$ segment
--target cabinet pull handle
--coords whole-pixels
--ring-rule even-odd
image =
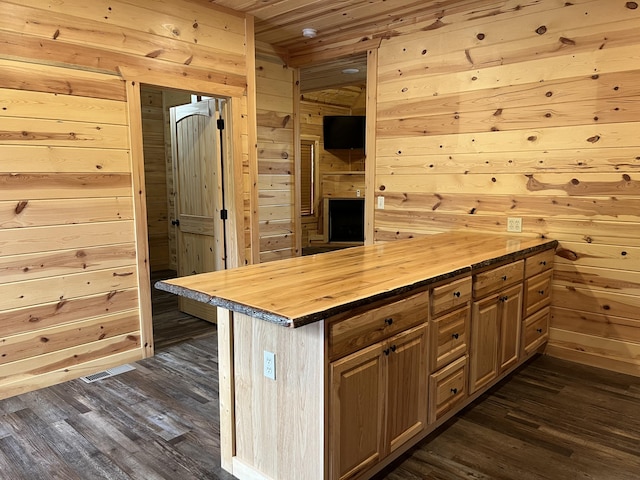
[[[395,352],[397,348],[397,346],[395,345],[393,345],[390,347],[392,352]]]
[[[458,333],[454,333],[453,335],[452,333],[452,336],[454,339],[458,339],[459,338],[459,334]]]
[[[453,296],[457,297],[458,299],[461,295],[462,294],[458,291],[454,292],[453,291]]]
[[[393,318],[389,317],[390,318],[386,318],[384,321],[388,326],[389,324],[389,326],[393,324]]]
[[[544,295],[545,293],[545,291],[544,290],[540,290],[537,292],[541,295]]]
[[[507,301],[509,297],[505,295],[505,296],[500,297],[499,299],[501,302],[505,302]]]
[[[540,265],[545,266],[546,266],[546,261],[540,261]]]
[[[174,219],[176,220],[171,220],[171,224],[174,226],[180,226],[180,223],[179,219]]]
[[[508,277],[505,275],[503,277],[502,275],[502,280],[505,281],[506,281]]]
[[[388,349],[384,349],[383,352],[384,354],[388,356],[390,354],[390,350],[387,348]]]
[[[457,388],[451,388],[451,393],[455,394],[454,395],[458,393],[458,392]]]
[[[538,333],[542,334],[543,332],[542,328],[538,328],[537,331]]]

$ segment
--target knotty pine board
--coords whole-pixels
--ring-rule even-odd
[[[0,149],[3,157],[0,166],[0,173],[13,173],[17,172],[42,174],[47,173],[99,173],[103,175],[117,173],[130,174],[130,162],[128,150],[102,149],[96,149],[80,147],[64,147],[21,145],[2,145]]]
[[[553,307],[551,310],[551,322],[557,330],[572,331],[584,335],[586,335],[621,341],[640,343],[640,320],[620,317],[606,313],[585,312],[571,308]]]
[[[133,206],[131,197],[105,197],[103,198],[83,198],[81,202],[76,199],[65,199],[14,201],[0,201],[0,228],[16,228],[98,222],[124,220],[133,220]]]
[[[412,192],[395,193],[386,191],[377,194],[384,194],[386,211],[410,210],[414,212],[464,214],[485,216],[489,215],[530,216],[536,216],[542,211],[547,211],[546,217],[574,218],[587,217],[591,219],[636,222],[640,204],[640,198],[631,196],[570,196],[544,196],[512,193],[508,195],[473,193],[418,193]]]
[[[133,268],[136,258],[135,243],[130,243],[92,247],[83,247],[78,249],[60,250],[8,256],[0,256],[0,270],[3,282],[9,283],[19,281],[61,276],[82,272],[90,272],[103,269],[123,267]]]
[[[583,149],[539,150],[496,152],[476,152],[447,154],[429,151],[417,152],[413,155],[401,155],[377,156],[376,175],[415,175],[439,173],[467,174],[486,173],[494,174],[519,172],[530,174],[549,172],[557,173],[568,172],[576,173],[594,171],[605,173],[625,171],[634,172],[640,171],[640,158],[636,147],[610,148],[604,149]]]
[[[93,269],[81,273],[77,273],[11,282],[0,284],[0,310],[21,308],[44,303],[58,301],[62,299],[68,299],[133,288],[137,286],[135,266],[132,264],[124,267],[109,268],[97,270]]]
[[[513,109],[545,105],[550,107],[559,103],[583,102],[596,99],[600,100],[617,99],[622,102],[627,97],[640,95],[640,87],[637,82],[640,72],[639,70],[593,74],[589,73],[575,77],[566,77],[528,84],[506,85],[498,85],[488,89],[437,95],[429,98],[419,98],[414,101],[390,102],[383,98],[378,98],[377,109],[377,117],[382,120],[448,114],[452,115],[480,111],[493,111],[497,113],[500,105],[506,105]]]

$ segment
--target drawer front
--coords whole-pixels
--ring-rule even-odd
[[[552,271],[548,270],[531,278],[527,278],[525,281],[524,317],[527,317],[543,307],[549,305],[551,301],[551,287]]]
[[[474,282],[473,289],[474,297],[477,299],[496,292],[507,286],[512,285],[522,280],[524,276],[524,260],[520,260],[515,262],[499,267],[474,275]]]
[[[432,323],[430,357],[431,355],[430,368],[431,372],[438,370],[451,362],[464,355],[468,352],[468,343],[470,312],[470,306],[457,310],[441,317]]]
[[[441,286],[433,288],[431,297],[432,315],[434,317],[462,305],[471,300],[472,282],[471,276],[462,279],[453,281]]]
[[[523,346],[526,356],[532,353],[547,341],[549,334],[549,329],[550,307],[546,307],[525,320],[523,332]]]
[[[531,277],[540,273],[544,271],[552,268],[555,254],[555,250],[550,249],[531,256],[525,259],[525,277]]]
[[[429,378],[429,424],[436,421],[449,411],[465,400],[467,396],[466,384],[467,370],[467,356],[465,356],[433,374]]]
[[[348,354],[379,341],[408,328],[428,320],[428,292],[424,291],[419,293],[385,305],[365,311],[357,315],[334,321],[329,320],[329,354],[332,359]]]

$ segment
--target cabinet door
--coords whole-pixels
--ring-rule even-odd
[[[519,359],[521,336],[522,302],[522,285],[517,285],[513,287],[505,290],[499,295],[500,327],[500,347],[499,352],[500,372],[504,371],[516,364]]]
[[[332,363],[330,369],[330,380],[331,384],[329,413],[330,437],[329,451],[331,475],[332,479],[350,479],[379,461],[383,454],[383,432],[385,383],[383,361],[383,345],[379,343]]]
[[[390,453],[424,429],[427,422],[427,383],[428,379],[427,362],[427,332],[429,327],[425,324],[398,335],[388,340],[383,352],[387,358],[388,383],[387,398],[387,436]]]
[[[497,358],[500,329],[500,303],[495,295],[482,300],[474,302],[471,324],[471,339],[469,381],[469,390],[472,394],[498,376],[498,363]]]

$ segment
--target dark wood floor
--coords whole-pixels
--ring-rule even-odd
[[[154,343],[155,350],[158,351],[183,342],[215,333],[215,325],[187,314],[178,311],[178,296],[152,287],[157,281],[176,277],[176,272],[172,270],[164,270],[151,273]]]
[[[135,363],[136,370],[90,384],[77,380],[0,401],[0,479],[22,480],[161,479],[181,480],[200,479],[232,479],[219,465],[217,357],[215,328],[206,335],[160,349],[155,357]],[[640,379],[581,366],[543,356],[537,358],[472,405],[436,435],[432,435],[390,469],[376,478],[393,480],[429,479],[502,480],[638,480],[640,476]]]

